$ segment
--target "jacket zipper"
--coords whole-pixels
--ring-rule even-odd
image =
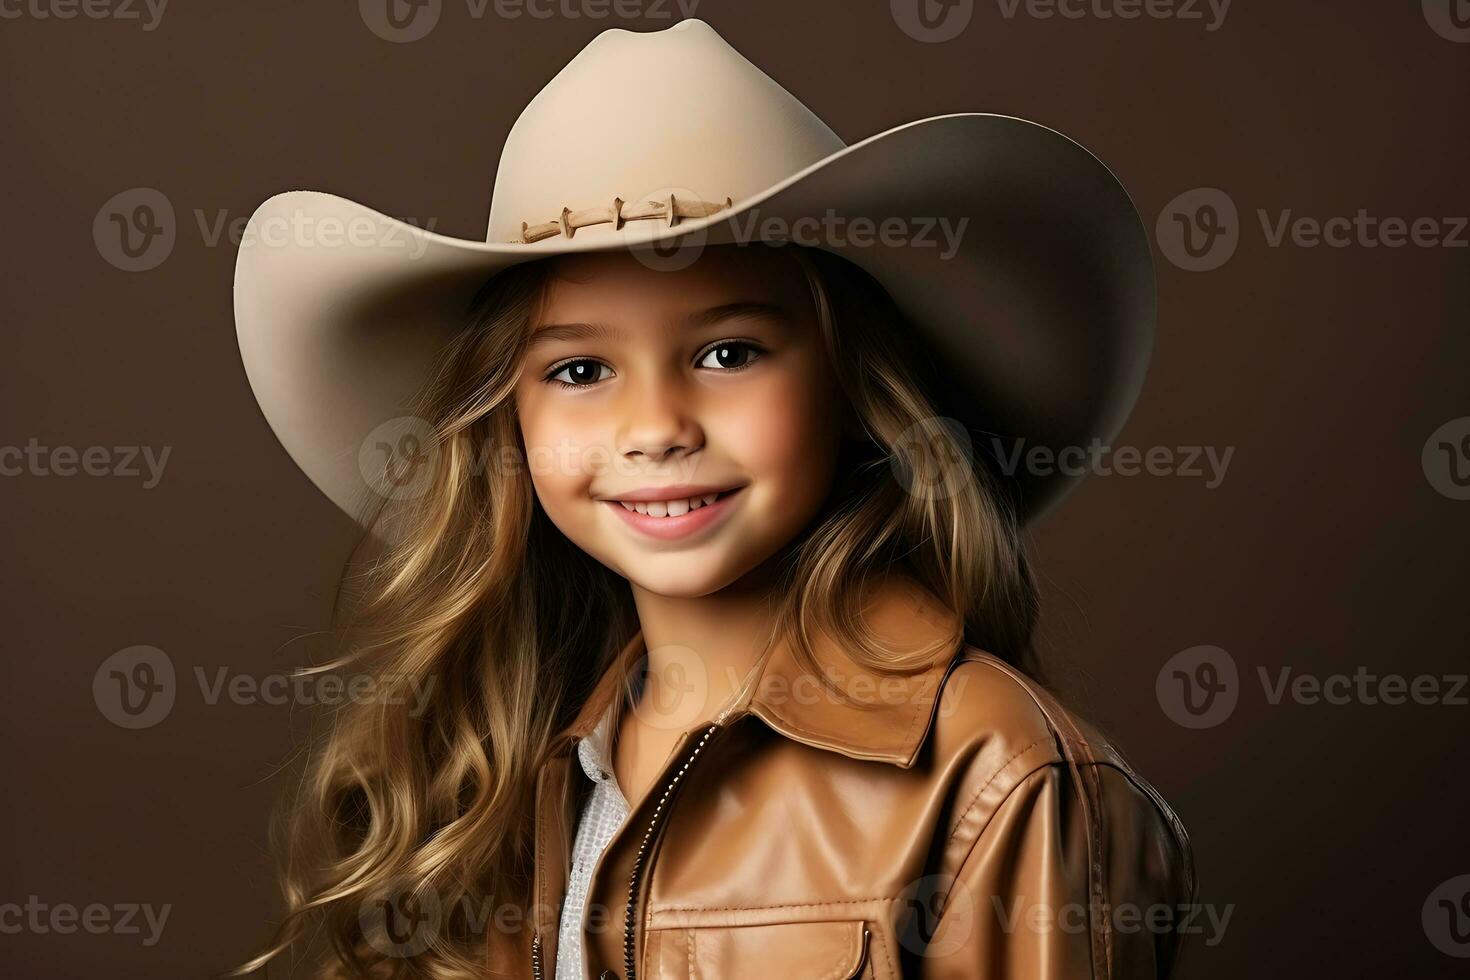
[[[636,980],[635,926],[637,913],[636,904],[643,864],[647,850],[673,792],[719,725],[711,725],[705,732],[678,772],[673,777],[666,786],[639,847],[630,877],[629,890],[630,899],[625,921],[625,968],[628,980]],[[532,937],[532,980],[544,980],[541,937],[538,929]],[[610,971],[604,971],[603,977],[610,976]]]
[[[682,765],[665,787],[662,795],[652,815],[635,857],[629,881],[629,896],[625,919],[625,980],[636,980],[636,925],[638,913],[638,900],[644,863],[656,834],[661,818],[667,813],[674,792],[719,725],[714,723],[708,727],[699,741]]]

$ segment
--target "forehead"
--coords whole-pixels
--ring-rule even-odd
[[[541,310],[542,322],[635,320],[660,321],[738,301],[762,302],[781,306],[798,318],[808,311],[811,301],[804,274],[787,247],[781,249],[729,245],[707,248],[691,266],[677,270],[657,269],[627,251],[564,255],[554,259]]]

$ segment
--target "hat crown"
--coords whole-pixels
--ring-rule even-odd
[[[601,32],[530,101],[507,136],[494,185],[487,236],[489,242],[519,241],[523,225],[556,220],[563,210],[609,207],[615,197],[629,203],[675,195],[713,202],[742,199],[768,189],[843,148],[842,140],[801,102],[733,48],[705,22],[691,18],[663,31],[643,33],[614,29]],[[585,234],[621,234],[609,224],[587,229]]]

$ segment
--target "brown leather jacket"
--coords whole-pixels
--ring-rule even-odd
[[[826,692],[778,645],[717,719],[683,734],[663,772],[608,845],[593,873],[586,936],[586,976],[620,980],[762,978],[1023,978],[1027,980],[1168,976],[1178,956],[1180,920],[1196,895],[1192,859],[1184,829],[1165,801],[1097,734],[1014,668],[970,646],[921,673],[897,679],[865,673],[829,643],[815,650],[824,667],[870,709],[844,703]],[[619,654],[537,778],[534,893],[528,928],[489,933],[492,976],[551,978],[576,816],[588,782],[575,763],[574,741],[590,732],[643,652],[640,634]],[[942,638],[954,615],[916,586],[887,586],[869,607],[881,637]]]

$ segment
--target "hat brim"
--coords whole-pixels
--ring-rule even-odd
[[[489,276],[522,262],[559,254],[698,242],[713,245],[764,237],[764,229],[843,229],[817,243],[864,268],[883,284],[945,370],[944,390],[931,392],[943,412],[966,426],[976,451],[1009,482],[1022,518],[1034,522],[1080,480],[1081,467],[1056,464],[1061,451],[1110,441],[1123,424],[1142,384],[1152,346],[1156,307],[1153,261],[1144,225],[1122,185],[1099,159],[1067,136],[1035,122],[997,114],[963,113],[918,120],[857,142],[718,214],[665,227],[658,221],[628,222],[621,231],[588,229],[530,244],[492,243],[441,236],[329,193],[291,190],[262,203],[247,224],[235,269],[234,308],[243,365],[266,419],[295,463],[342,510],[359,520],[373,495],[359,462],[365,439],[398,416],[427,380],[433,359],[451,333],[462,326],[470,299]]]

